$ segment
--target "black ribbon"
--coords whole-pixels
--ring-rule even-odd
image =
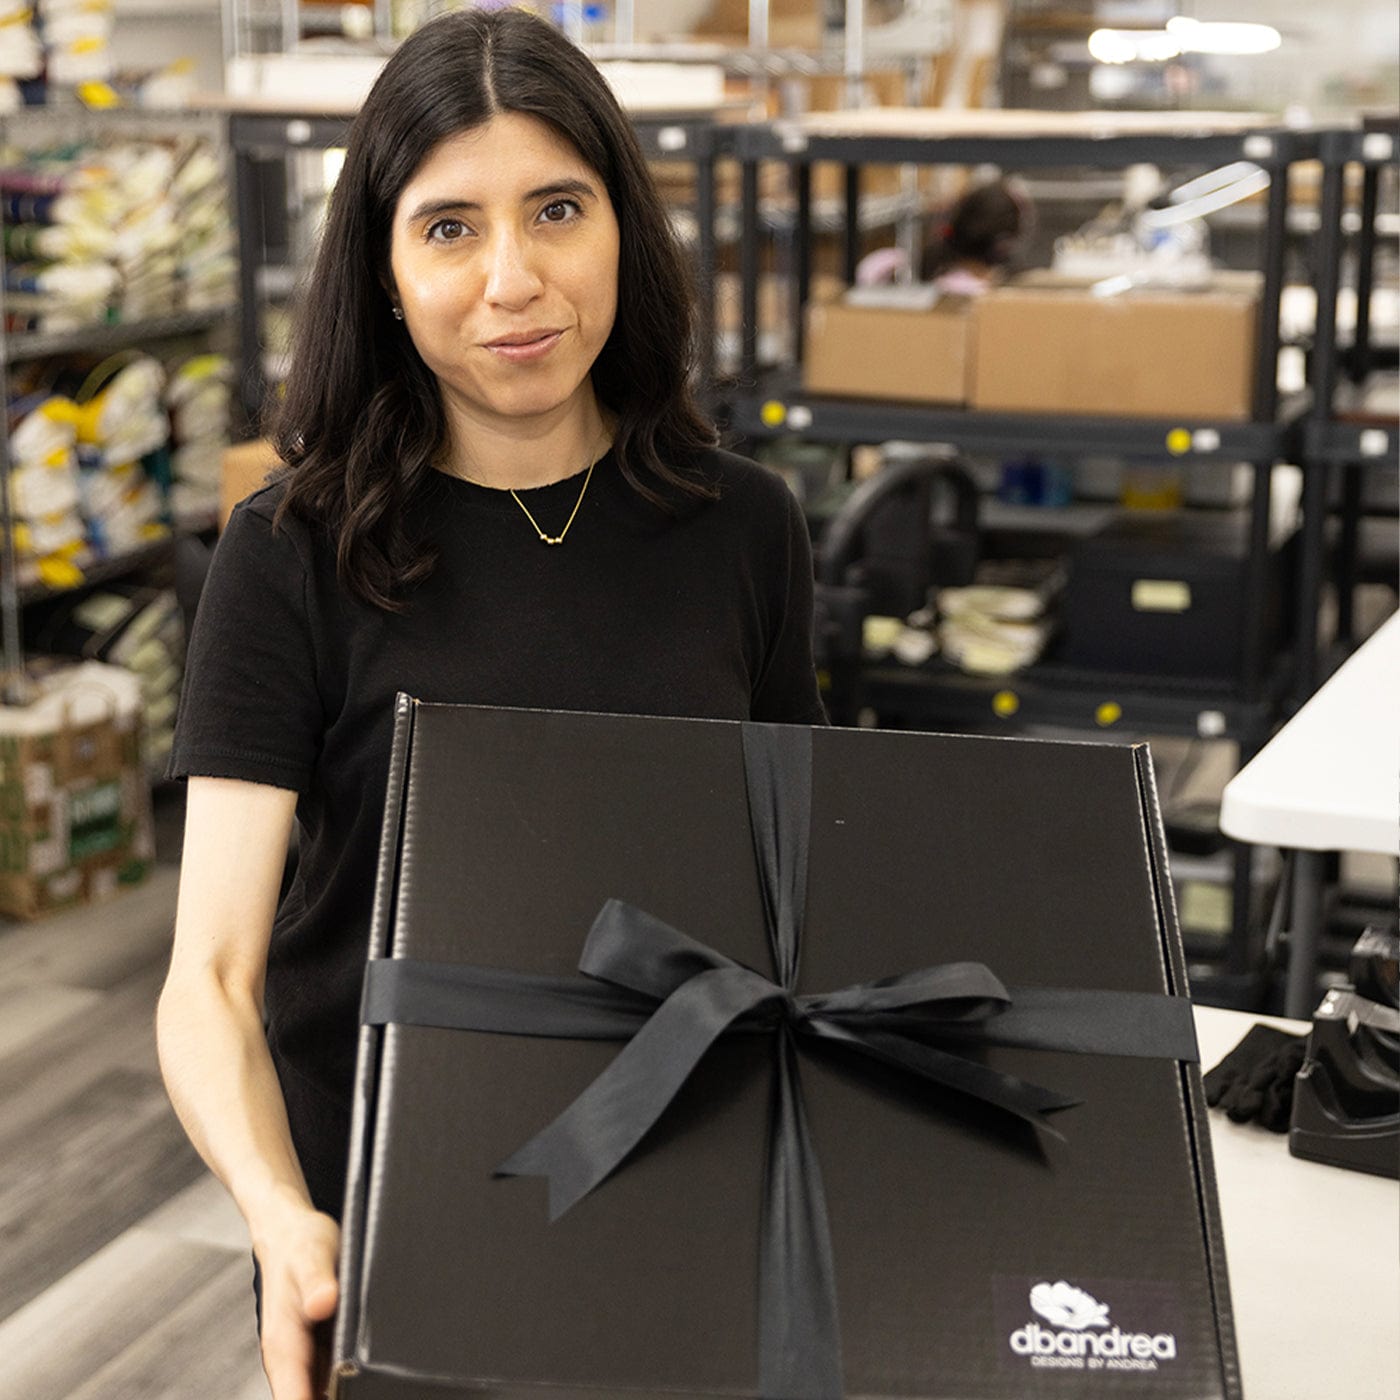
[[[610,899],[593,923],[578,967],[589,981],[401,959],[370,961],[361,1020],[537,1036],[628,1041],[615,1059],[565,1111],[497,1168],[497,1174],[547,1177],[551,1220],[555,1220],[614,1171],[650,1130],[718,1037],[735,1032],[766,1033],[777,1043],[759,1258],[759,1394],[787,1400],[840,1400],[842,1376],[833,1258],[819,1163],[808,1131],[797,1064],[797,1039],[805,1035],[839,1045],[973,1097],[1057,1135],[1046,1115],[1078,1102],[942,1047],[960,1042],[1194,1061],[1198,1058],[1189,1001],[1164,995],[1044,988],[1006,989],[982,963],[944,964],[819,995],[797,994],[810,816],[812,731],[803,727],[745,724],[743,745],[750,814],[774,976],[766,977],[632,906]]]

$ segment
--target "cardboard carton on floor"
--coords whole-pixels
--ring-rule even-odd
[[[865,289],[842,299],[817,302],[808,307],[802,385],[807,392],[920,403],[958,405],[966,401],[971,309],[968,298],[939,296],[933,287]],[[883,304],[874,298],[887,293]]]
[[[418,704],[400,697],[359,1061],[335,1353],[338,1400],[717,1397],[910,1397],[969,1400],[1234,1400],[1240,1393],[1205,1113],[1164,845],[1146,748]],[[1078,1102],[1033,1125],[985,1098],[1033,1084]],[[968,994],[983,971],[1006,984],[1010,1008]],[[910,1070],[910,1059],[952,1076],[937,1083]],[[551,1157],[565,1168],[547,1187],[536,1175]],[[1069,1014],[1082,1054],[1058,1038]],[[560,1214],[579,1180],[598,1184]]]
[[[29,918],[75,904],[99,901],[146,878],[154,857],[149,785],[141,756],[141,696],[139,679],[129,670],[96,662],[64,666],[38,678],[38,695],[29,705],[0,707],[0,913]]]
[[[970,407],[986,410],[1231,421],[1251,418],[1258,295],[1254,283],[1229,282],[1200,292],[1134,288],[1117,292],[1078,285],[1055,285],[1047,279],[1031,279],[987,293],[975,305]]]

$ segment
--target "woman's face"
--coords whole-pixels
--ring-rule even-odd
[[[396,297],[415,348],[439,381],[450,417],[500,429],[544,419],[555,423],[592,404],[589,370],[611,331],[616,311],[619,234],[617,221],[602,179],[554,129],[534,117],[508,112],[444,140],[431,151],[401,192],[394,212],[390,261]]]

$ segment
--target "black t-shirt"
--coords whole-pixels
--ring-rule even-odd
[[[610,454],[600,460],[563,546],[544,545],[512,495],[433,472],[407,510],[406,526],[438,550],[438,566],[396,615],[360,603],[338,583],[330,533],[289,517],[275,532],[271,524],[282,488],[266,487],[237,508],[216,550],[190,642],[184,692],[170,768],[172,776],[209,775],[266,783],[298,792],[299,856],[297,874],[277,914],[269,952],[265,999],[267,1029],[297,1148],[316,1207],[340,1215],[361,991],[397,692],[424,700],[584,711],[804,723],[824,723],[811,654],[812,570],[806,531],[797,506],[780,479],[740,457],[716,451],[701,454],[693,469],[721,489],[716,502],[685,502],[674,517],[645,502],[623,479]],[[520,495],[546,533],[562,529],[584,483],[582,474]]]

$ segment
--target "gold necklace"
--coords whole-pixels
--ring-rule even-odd
[[[514,488],[510,489],[509,493],[525,514],[535,530],[540,541],[547,545],[561,545],[565,538],[577,515],[589,485],[593,471],[599,456],[595,456],[597,443],[590,453],[590,459],[584,482],[572,511],[563,528],[557,536],[550,536],[542,529],[536,519]]]
[[[584,482],[569,518],[558,536],[550,536],[542,529],[529,509],[514,489],[510,488],[510,494],[525,514],[534,528],[541,542],[548,545],[561,545],[579,511],[596,463],[591,461],[587,469]]]

